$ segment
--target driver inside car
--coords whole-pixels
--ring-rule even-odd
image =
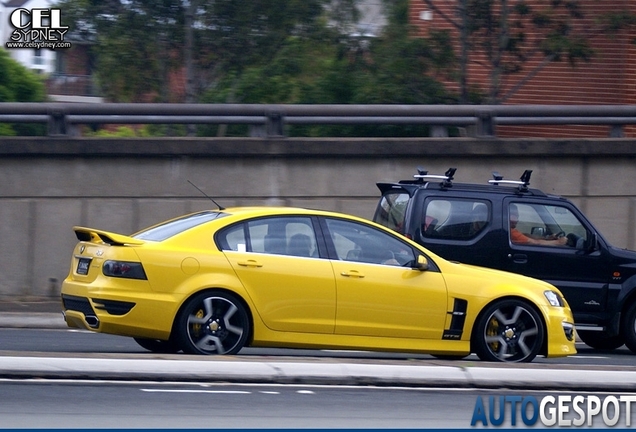
[[[566,246],[568,240],[566,236],[550,236],[546,238],[534,238],[523,233],[516,228],[519,218],[519,212],[517,206],[511,203],[509,212],[510,218],[510,238],[513,243],[518,244],[544,245],[553,246]]]

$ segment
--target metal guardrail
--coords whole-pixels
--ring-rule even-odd
[[[437,136],[444,136],[442,130],[449,126],[475,126],[475,136],[496,136],[496,125],[610,125],[610,137],[622,137],[624,125],[636,125],[636,105],[342,105],[326,104],[322,105],[250,104],[204,104],[56,103],[0,103],[0,123],[47,123],[49,136],[61,136],[72,135],[75,126],[81,124],[245,124],[253,126],[252,136],[274,137],[284,135],[284,125],[289,124],[400,124],[431,125]]]

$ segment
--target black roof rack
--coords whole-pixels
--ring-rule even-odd
[[[504,180],[503,176],[496,171],[492,173],[494,179],[488,181],[488,183],[496,185],[517,185],[520,192],[527,192],[530,181],[532,170],[525,170],[519,180]]]
[[[418,189],[422,188],[427,189],[437,188],[450,191],[454,190],[460,193],[463,191],[468,191],[484,193],[515,194],[527,194],[535,196],[547,196],[544,192],[538,189],[532,189],[529,187],[532,170],[525,170],[520,180],[506,180],[502,175],[497,172],[493,172],[494,179],[487,182],[487,184],[465,183],[453,183],[453,177],[457,168],[451,168],[446,171],[445,175],[436,175],[430,174],[422,168],[417,167],[418,174],[414,175],[412,179],[395,182],[380,182],[376,184],[382,193],[400,188],[406,191],[412,197]],[[505,186],[517,186],[515,187],[502,187]]]
[[[438,175],[428,174],[428,171],[423,169],[422,167],[417,167],[418,174],[414,175],[415,180],[416,178],[416,183],[422,183],[437,180],[441,180],[440,186],[445,187],[451,187],[453,178],[457,168],[450,168],[446,171],[444,175]]]

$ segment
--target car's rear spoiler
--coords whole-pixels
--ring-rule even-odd
[[[90,242],[102,242],[111,245],[140,245],[146,243],[142,240],[136,239],[132,237],[124,235],[86,227],[74,226],[73,229],[78,240]]]
[[[389,191],[404,191],[409,194],[410,197],[412,197],[420,186],[420,185],[401,183],[385,183],[381,182],[376,184],[377,188],[378,187],[382,194],[384,194]]]

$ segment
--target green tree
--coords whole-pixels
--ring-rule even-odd
[[[0,48],[0,102],[41,102],[45,100],[45,86],[42,80],[39,76],[11,58],[6,50]],[[0,123],[0,135],[40,135],[44,134],[44,127],[41,125],[25,124],[12,124]]]
[[[95,75],[102,92],[107,99],[117,102],[159,101],[164,102],[172,101],[168,92],[169,74],[182,64],[184,10],[180,1],[166,0],[155,1],[145,0],[62,0],[56,5],[62,8],[73,32],[73,36],[90,42],[96,61]]]
[[[266,63],[273,57],[285,39],[291,35],[302,36],[313,31],[322,12],[322,0],[294,0],[279,2],[268,0],[241,1],[237,0],[216,0],[212,2],[197,0],[102,0],[63,0],[57,5],[64,9],[66,18],[75,33],[93,42],[93,49],[96,59],[96,74],[102,90],[109,99],[115,101],[143,101],[155,94],[155,101],[173,101],[169,93],[171,73],[180,71],[186,66],[189,101],[206,89],[215,86],[217,81],[232,73],[239,73],[248,66]]]
[[[368,104],[418,104],[451,103],[456,102],[456,97],[447,93],[441,83],[430,76],[436,73],[449,70],[455,65],[448,33],[438,33],[430,38],[411,38],[407,15],[408,0],[387,2],[388,23],[383,33],[376,37],[361,37],[355,34],[343,34],[340,26],[327,26],[305,37],[288,37],[272,58],[263,65],[247,67],[242,73],[227,77],[205,95],[205,102],[224,102],[230,94],[236,103]],[[290,127],[287,133],[291,135],[312,136],[401,136],[426,135],[428,127],[413,125],[317,125]],[[234,126],[228,129],[230,134],[244,134],[247,128]]]

